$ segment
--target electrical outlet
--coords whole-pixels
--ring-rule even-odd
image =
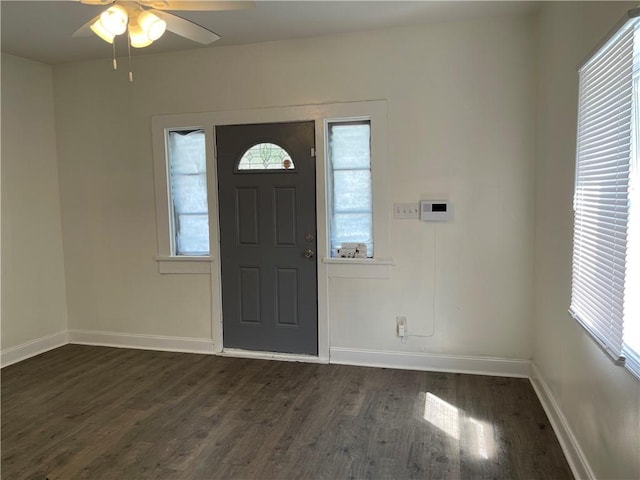
[[[396,318],[397,322],[397,333],[398,337],[402,338],[406,336],[407,334],[407,320],[405,316],[399,316]]]
[[[398,219],[419,219],[419,203],[393,203],[393,218]]]

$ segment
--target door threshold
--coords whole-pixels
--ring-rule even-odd
[[[243,358],[296,362],[311,363],[328,363],[326,360],[322,359],[317,355],[297,354],[257,351],[229,348],[225,348],[217,355],[230,357]]]

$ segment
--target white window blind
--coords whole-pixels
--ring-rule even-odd
[[[624,364],[623,354],[625,314],[625,298],[630,201],[629,194],[630,166],[635,155],[633,132],[634,114],[634,47],[638,22],[634,18],[625,23],[621,29],[598,50],[580,69],[576,172],[574,200],[574,232],[572,290],[570,314],[586,328],[617,363]]]
[[[640,161],[639,157],[640,149],[640,79],[639,58],[636,52],[634,65],[634,88],[633,95],[634,101],[633,118],[633,146],[629,177],[629,216],[627,236],[627,257],[626,262],[627,266],[625,292],[623,351],[627,367],[640,378]],[[636,51],[637,53],[640,39],[640,32],[636,30]]]
[[[171,208],[172,212],[172,231],[174,238],[174,255],[197,256],[209,254],[209,237],[206,168],[205,135],[203,130],[184,131],[176,130],[168,133]]]
[[[328,124],[329,147],[329,156],[331,172],[330,184],[331,188],[330,205],[331,214],[330,235],[331,256],[335,257],[342,244],[347,242],[364,243],[367,247],[367,257],[373,257],[373,224],[370,131],[370,120],[363,121],[350,121],[332,122]]]

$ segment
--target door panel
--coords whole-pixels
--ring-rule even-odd
[[[279,325],[298,325],[297,316],[297,270],[294,268],[278,268],[276,282],[275,284],[277,301],[276,308],[276,317]]]
[[[296,242],[297,231],[296,222],[296,189],[289,187],[277,187],[274,189],[275,237],[275,247],[296,247]]]
[[[257,188],[253,187],[236,188],[236,223],[238,231],[238,244],[246,246],[258,244],[258,215]]]
[[[315,159],[311,154],[315,141],[314,122],[297,122],[293,123],[220,126],[216,130],[221,252],[224,347],[229,348],[290,353],[317,354],[317,272],[316,257],[308,258],[304,256],[305,250],[316,251]],[[284,149],[291,157],[277,160],[283,164],[265,161],[268,169],[260,170],[238,169],[238,164],[244,153],[252,147],[261,144],[275,144]],[[256,165],[255,155],[250,164]],[[265,150],[265,159],[270,154]]]
[[[244,323],[260,324],[260,269],[255,267],[240,267],[240,283],[239,287],[240,297],[240,321]]]

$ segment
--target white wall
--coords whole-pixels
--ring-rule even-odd
[[[153,257],[157,253],[150,127],[151,115],[377,99],[389,100],[389,186],[391,202],[415,202],[427,195],[447,196],[455,205],[455,221],[437,229],[437,253],[434,257],[434,226],[414,221],[392,221],[392,253],[396,262],[389,280],[330,280],[330,334],[332,347],[530,358],[533,262],[533,184],[534,70],[530,61],[536,50],[530,17],[501,18],[243,46],[206,49],[134,58],[135,83],[128,84],[125,71],[112,72],[110,60],[58,66],[54,70],[64,240],[71,329],[78,329],[203,338],[211,338],[211,301],[208,275],[159,275]],[[406,315],[413,333],[430,333],[433,323],[434,258],[437,264],[435,287],[437,295],[435,336],[401,344],[395,335],[395,315]]]
[[[53,100],[52,71],[51,67],[2,53],[1,92],[2,145],[2,186],[2,302],[1,345],[2,351],[67,330],[67,312],[61,226]]]
[[[536,183],[535,282],[535,328],[533,360],[567,421],[596,477],[604,479],[640,478],[640,382],[623,368],[615,367],[567,313],[570,297],[572,233],[572,198],[574,175],[577,99],[577,66],[630,7],[636,7],[635,3],[594,2],[580,3],[551,2],[545,5],[540,15],[539,34],[540,38]]]

